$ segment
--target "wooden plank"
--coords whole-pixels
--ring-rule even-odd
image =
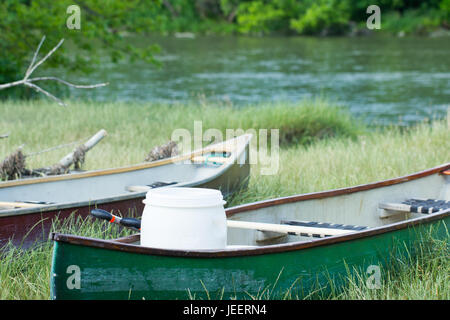
[[[406,204],[400,203],[380,203],[379,206],[380,209],[395,211],[400,212],[410,212],[410,210],[411,206]]]
[[[282,225],[278,224],[264,223],[243,221],[231,220],[227,220],[227,226],[231,228],[239,228],[256,230],[263,231],[268,231],[282,233],[286,234],[305,235],[310,235],[333,236],[347,234],[357,232],[352,230],[347,230],[328,228],[307,227],[303,226]]]
[[[47,204],[28,203],[22,202],[12,202],[0,201],[0,207],[15,208],[30,208],[44,206]]]
[[[417,213],[428,214],[437,212],[441,210],[448,209],[450,208],[450,200],[430,199],[420,199],[414,198],[416,199],[408,199],[401,203],[382,203],[378,206],[383,209],[395,211],[412,212]]]

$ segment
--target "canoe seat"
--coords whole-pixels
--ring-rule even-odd
[[[318,237],[331,236],[331,234],[327,234],[326,229],[335,230],[340,230],[359,231],[367,229],[369,227],[365,226],[352,225],[342,224],[329,223],[319,222],[307,221],[287,220],[281,220],[281,224],[296,226],[310,227],[317,228],[324,228],[323,234],[310,234],[312,233],[305,234],[301,234],[301,236]]]
[[[395,214],[401,213],[405,213],[413,212],[411,213],[429,214],[441,211],[450,208],[450,201],[443,200],[427,199],[408,199],[400,203],[380,203],[379,206],[380,209],[384,209],[383,211],[387,210],[389,212],[381,212],[380,215],[381,218],[388,217]]]
[[[149,185],[143,185],[127,186],[124,188],[128,191],[133,192],[144,192],[154,188],[157,188],[170,185],[176,184],[179,182],[168,182],[170,183],[164,182],[155,182]]]

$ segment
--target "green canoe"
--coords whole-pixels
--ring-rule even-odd
[[[109,241],[62,234],[51,234],[54,242],[51,283],[51,298],[56,299],[181,299],[228,298],[247,299],[264,296],[270,292],[270,298],[277,298],[289,291],[292,296],[304,297],[333,279],[338,287],[351,270],[357,269],[367,274],[368,285],[377,286],[377,277],[381,277],[393,254],[403,254],[412,249],[417,241],[431,228],[436,238],[448,237],[447,227],[450,217],[450,163],[429,170],[394,179],[353,187],[268,200],[227,209],[228,225],[228,246],[225,250],[207,251],[169,250],[139,246],[139,234],[128,237]]]

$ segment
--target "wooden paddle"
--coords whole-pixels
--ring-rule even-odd
[[[283,225],[267,223],[262,223],[243,221],[227,220],[227,226],[230,228],[236,228],[275,232],[287,234],[304,235],[304,236],[313,235],[317,235],[321,237],[340,235],[357,232],[353,230],[346,230],[330,228],[307,227],[303,226]],[[140,230],[141,224],[141,220],[132,218],[121,218],[101,209],[95,209],[90,212],[95,217],[109,221],[111,223],[115,223],[138,230]]]

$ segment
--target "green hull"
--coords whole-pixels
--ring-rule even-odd
[[[305,297],[320,286],[326,285],[330,278],[335,280],[337,288],[344,278],[355,268],[365,273],[372,264],[380,267],[381,277],[393,253],[397,255],[407,254],[431,227],[435,238],[446,239],[448,235],[446,226],[450,218],[447,216],[442,219],[406,228],[334,243],[293,250],[260,254],[231,256],[201,257],[189,257],[145,254],[115,249],[96,247],[56,240],[54,248],[51,283],[51,299],[203,299],[207,298],[216,299],[249,299],[253,297],[277,299],[288,291],[294,297]]]

